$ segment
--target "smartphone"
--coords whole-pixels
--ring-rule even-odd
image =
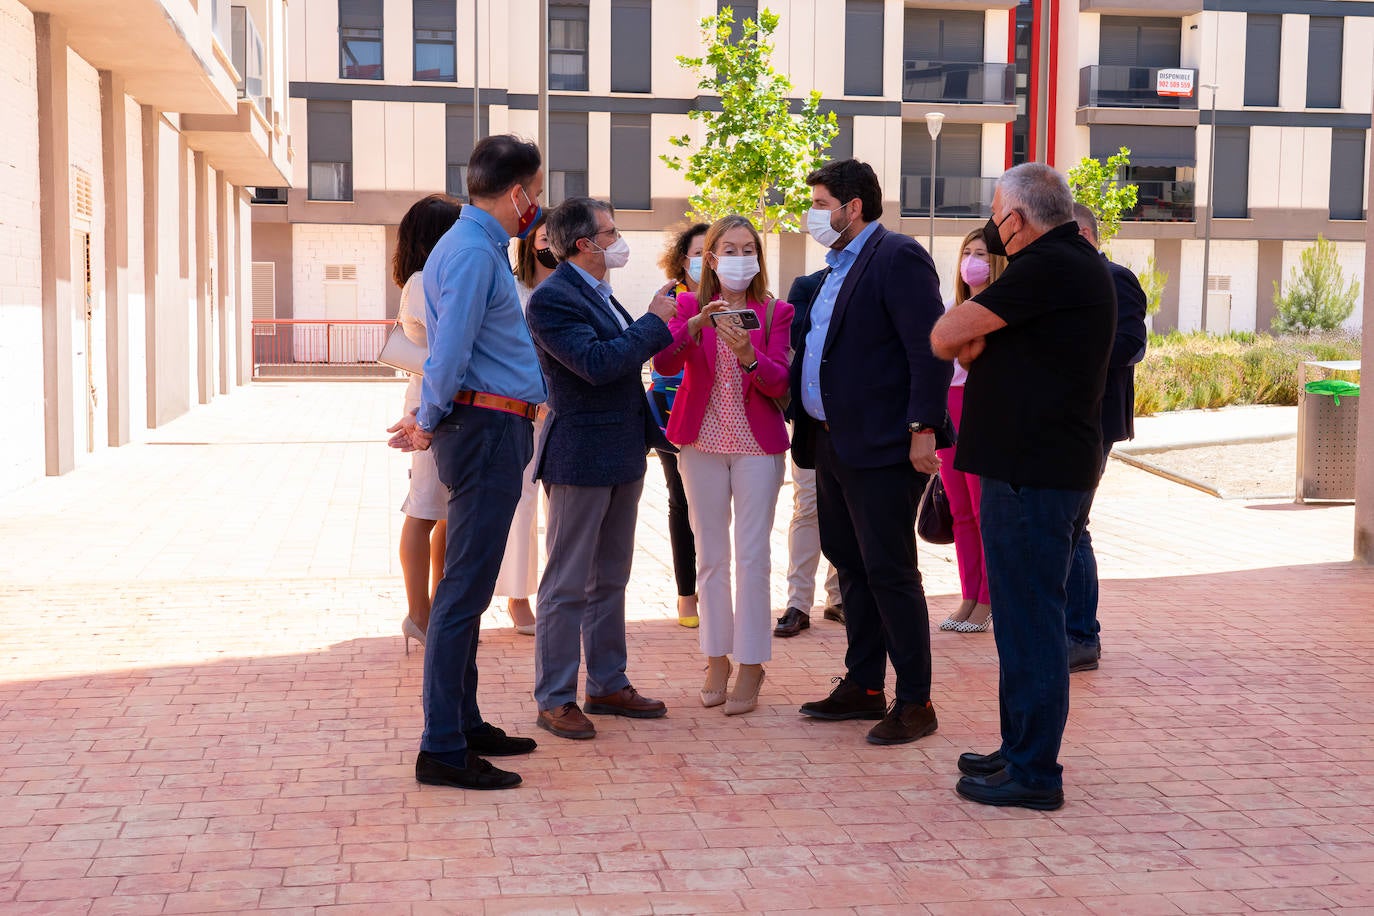
[[[757,313],[750,309],[742,309],[740,310],[730,310],[712,313],[710,317],[714,328],[718,327],[723,323],[730,323],[745,330],[755,330],[761,327]]]

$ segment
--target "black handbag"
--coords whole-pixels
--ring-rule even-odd
[[[931,476],[919,503],[916,529],[919,537],[930,544],[945,545],[953,543],[954,539],[952,514],[941,476],[938,472]]]

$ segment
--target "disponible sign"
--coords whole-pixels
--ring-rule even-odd
[[[1158,96],[1181,97],[1192,97],[1194,90],[1194,79],[1195,71],[1188,69],[1160,69],[1157,74],[1157,92]]]

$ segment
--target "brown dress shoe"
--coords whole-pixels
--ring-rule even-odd
[[[591,714],[616,715],[633,718],[659,718],[667,714],[664,702],[644,697],[632,686],[628,685],[611,695],[595,697],[589,695],[586,699],[586,712]]]
[[[786,638],[798,635],[801,631],[810,627],[810,621],[809,614],[797,608],[789,607],[778,620],[774,630],[774,636],[778,638]]]
[[[594,738],[596,733],[594,725],[582,712],[575,703],[570,702],[549,710],[541,710],[538,714],[536,725],[557,736],[569,739],[581,740]]]
[[[932,703],[928,702],[922,705],[895,700],[884,718],[867,733],[867,742],[878,745],[888,745],[909,743],[934,733],[938,726],[936,714]]]

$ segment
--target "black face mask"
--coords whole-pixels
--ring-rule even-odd
[[[995,217],[990,216],[983,229],[983,238],[989,254],[1004,257],[1009,256],[1000,235],[1000,224],[995,221]],[[1010,218],[1010,212],[1004,217],[1003,222]],[[1013,239],[1016,233],[1012,234]]]
[[[535,249],[535,256],[538,262],[547,269],[556,269],[560,261],[553,253],[550,247],[541,248]]]

